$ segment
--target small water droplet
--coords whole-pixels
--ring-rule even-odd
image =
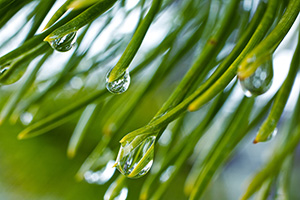
[[[138,178],[146,174],[151,168],[153,163],[154,151],[154,146],[156,137],[154,136],[149,136],[143,140],[137,145],[133,148],[133,143],[140,140],[138,139],[136,140],[134,139],[123,146],[121,145],[116,163],[117,166],[116,166],[119,171],[124,175],[130,178]]]
[[[271,132],[273,133],[269,135],[266,141],[268,141],[274,138],[277,134],[277,128],[275,128],[273,132]]]
[[[111,82],[108,81],[108,76],[109,78],[110,70],[107,74],[106,79],[106,87],[108,91],[114,94],[120,94],[125,92],[128,88],[130,84],[130,77],[129,72],[127,69],[123,74],[122,76],[121,76],[117,79]]]
[[[272,60],[268,60],[256,69],[256,71],[249,77],[243,80],[240,80],[240,84],[244,92],[244,93],[247,97],[256,96],[260,95],[264,93],[271,87],[273,78],[273,69]]]
[[[49,43],[53,49],[61,52],[65,52],[70,50],[74,45],[76,41],[76,38],[77,32],[72,32],[62,37],[49,42]]]

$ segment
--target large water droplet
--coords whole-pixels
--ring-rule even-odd
[[[129,72],[127,69],[119,78],[111,82],[109,82],[109,78],[108,78],[110,74],[110,70],[107,74],[106,79],[106,87],[108,91],[114,94],[120,94],[125,92],[128,88],[130,84],[130,77]]]
[[[273,78],[273,69],[272,60],[268,60],[256,69],[256,71],[249,77],[243,80],[240,80],[240,85],[241,85],[245,95],[249,97],[253,96],[257,96],[262,94],[264,93],[271,87]]]
[[[140,140],[139,139],[139,138],[130,142],[127,143],[123,146],[121,145],[117,159],[116,164],[117,169],[124,175],[130,178],[138,178],[146,174],[150,169],[153,163],[154,151],[154,146],[156,137],[154,136],[149,136],[143,140],[137,145],[133,148],[135,142]],[[138,135],[136,138],[139,137]]]
[[[70,50],[72,48],[76,41],[76,38],[77,32],[72,32],[62,37],[49,42],[49,43],[53,49],[61,52],[65,52]]]

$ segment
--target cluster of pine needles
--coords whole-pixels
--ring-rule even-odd
[[[300,92],[293,90],[300,64],[300,32],[290,65],[280,66],[290,70],[276,93],[262,98],[258,97],[268,91],[273,81],[273,55],[293,25],[299,31],[299,23],[296,19],[300,10],[300,0],[270,0],[266,1],[236,0],[138,0],[67,0],[63,1],[49,0],[0,0],[0,51],[0,102],[1,108],[0,123],[23,124],[24,128],[18,135],[19,140],[27,139],[51,132],[71,121],[77,121],[67,149],[68,158],[75,158],[92,126],[97,126],[100,139],[75,176],[79,180],[101,184],[111,181],[104,198],[113,199],[122,196],[129,178],[144,178],[139,190],[140,199],[168,199],[164,194],[174,180],[187,165],[190,169],[181,192],[191,200],[203,197],[207,188],[234,154],[241,142],[270,144],[277,132],[280,140],[273,150],[273,154],[253,177],[240,198],[244,200],[255,194],[257,199],[266,199],[271,196],[277,199],[289,199],[289,185],[295,152],[300,140]],[[292,112],[281,118],[292,90],[298,96]],[[202,144],[210,141],[205,137],[213,127],[219,132],[209,139],[212,144],[208,147]],[[144,111],[146,121],[131,117]],[[121,172],[116,178],[110,171],[115,167]],[[277,127],[280,119],[285,126]],[[126,134],[128,123],[132,131]],[[253,139],[252,131],[257,133]],[[145,101],[150,108],[145,108]],[[104,172],[108,178],[103,179]]]

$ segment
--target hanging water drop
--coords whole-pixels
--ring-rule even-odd
[[[255,144],[259,142],[264,142],[269,141],[274,138],[277,134],[277,128],[275,128],[272,133],[268,135],[266,139],[262,140],[258,137],[258,134],[256,137],[253,142]]]
[[[134,144],[138,141],[140,141],[140,139],[138,135],[135,139],[129,143],[127,143],[123,146],[121,145],[117,159],[116,164],[115,164],[118,170],[124,175],[130,178],[138,178],[146,174],[151,168],[153,163],[154,153],[154,146],[156,137],[154,136],[150,136],[139,142],[139,144],[135,146]]]
[[[275,128],[273,132],[271,132],[273,133],[269,135],[266,141],[269,141],[274,138],[277,134],[277,128]]]
[[[109,78],[108,78],[110,74],[110,70],[107,74],[106,79],[106,87],[108,91],[114,94],[120,94],[125,92],[128,88],[130,84],[130,77],[129,72],[127,69],[119,78],[111,82],[109,82]]]
[[[272,60],[268,60],[257,68],[255,72],[249,77],[242,80],[240,80],[240,85],[241,85],[245,95],[248,97],[260,95],[264,93],[271,87],[273,78],[273,69]]]
[[[76,41],[76,38],[77,32],[72,32],[62,37],[49,42],[49,43],[53,49],[61,52],[65,52],[70,50],[74,45]]]

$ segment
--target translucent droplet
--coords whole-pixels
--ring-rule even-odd
[[[110,79],[108,79],[110,72],[110,70],[107,74],[106,79],[106,87],[108,91],[114,94],[120,94],[125,92],[128,88],[130,84],[130,76],[128,70],[126,70],[123,74],[122,76],[121,76],[117,79],[111,82],[107,81]]]
[[[130,178],[138,178],[146,174],[150,169],[153,163],[154,151],[154,145],[156,137],[154,136],[150,136],[141,141],[138,135],[137,137],[123,146],[121,145],[117,159],[116,164],[117,169],[124,175]]]
[[[274,138],[277,134],[277,128],[275,128],[273,132],[271,132],[273,133],[269,135],[266,141],[268,141]]]
[[[264,93],[271,87],[273,78],[273,69],[272,60],[268,60],[256,69],[256,71],[249,77],[240,81],[240,85],[241,85],[245,95],[248,97],[260,95]]]
[[[105,166],[100,169],[96,170],[88,170],[88,171],[84,173],[84,178],[88,183],[93,184],[97,184],[102,185],[106,183],[106,182],[110,180],[110,179],[113,175],[115,171],[115,169],[113,166],[115,162],[114,160],[110,160]]]
[[[76,38],[77,32],[72,32],[62,37],[49,42],[49,43],[53,49],[61,52],[65,52],[70,50],[72,48],[76,41]]]

